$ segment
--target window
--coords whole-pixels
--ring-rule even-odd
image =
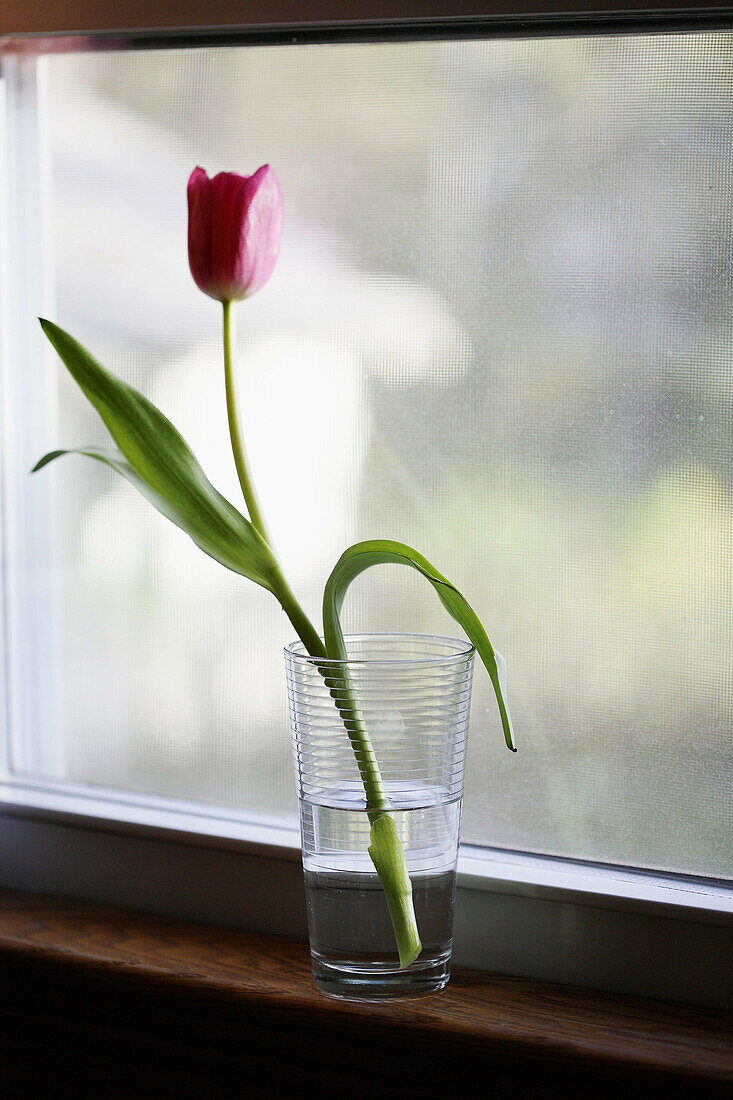
[[[281,649],[292,633],[267,594],[211,563],[110,473],[74,458],[29,479],[36,458],[56,446],[104,442],[103,430],[35,332],[33,314],[48,313],[159,405],[184,432],[216,486],[236,500],[236,480],[227,447],[216,308],[193,287],[186,265],[185,181],[192,166],[250,171],[267,160],[277,168],[286,197],[286,235],[278,273],[266,292],[237,309],[241,381],[254,469],[286,569],[315,619],[324,580],[343,547],[363,536],[395,537],[420,548],[467,593],[508,662],[519,754],[504,751],[489,687],[476,671],[463,836],[474,847],[695,877],[704,892],[730,878],[733,861],[731,728],[733,716],[733,393],[731,389],[730,30],[663,33],[342,41],[117,49],[117,42],[71,43],[69,52],[5,53],[4,336],[4,502],[10,785],[127,804],[132,815],[187,803],[208,818],[293,824],[294,801]],[[446,631],[447,622],[430,589],[386,566],[360,581],[348,606],[347,628]]]

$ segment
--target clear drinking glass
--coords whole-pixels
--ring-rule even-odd
[[[440,989],[449,981],[456,863],[461,816],[465,754],[475,648],[465,641],[427,635],[375,634],[346,637],[347,661],[310,658],[299,641],[285,648],[311,951],[315,984],[320,990],[337,996],[361,998],[397,996]],[[365,795],[352,745],[328,685],[348,677],[355,702],[371,741],[397,831],[406,856],[422,950],[416,961],[402,970],[385,896],[369,854],[370,828]]]

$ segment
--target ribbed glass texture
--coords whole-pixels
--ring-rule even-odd
[[[452,940],[452,918],[474,651],[469,643],[431,636],[359,635],[347,638],[347,662],[310,659],[299,642],[285,649],[301,830],[309,927],[315,981],[322,990],[342,996],[388,996],[404,992],[440,988],[448,979]],[[369,853],[373,820],[361,772],[366,763],[377,772],[406,859],[422,952],[406,970],[401,969],[386,899]],[[347,732],[348,716],[355,713],[368,736],[368,747]],[[344,710],[343,699],[348,692],[356,710]]]
[[[365,755],[352,747],[332,694],[351,684],[362,720],[368,732],[384,785],[395,808],[413,807],[437,800],[446,802],[458,800],[462,795],[474,649],[469,643],[438,637],[401,635],[358,635],[347,638],[348,662],[321,661],[306,655],[300,642],[287,647],[285,652],[299,798],[327,805],[340,805],[345,798],[353,808],[367,809],[356,757]]]

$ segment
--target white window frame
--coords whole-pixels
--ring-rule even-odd
[[[43,563],[52,499],[43,497],[35,516],[9,493],[12,470],[3,470],[0,526],[17,541],[5,557],[0,592],[0,716],[0,767],[15,778],[0,785],[0,885],[23,890],[75,895],[169,915],[306,938],[298,824],[281,818],[216,810],[197,804],[84,787],[51,778],[41,783],[22,775],[61,776],[53,693],[38,699],[27,671],[38,661],[53,669],[56,642],[44,629],[53,600]],[[457,963],[518,975],[707,1006],[733,1008],[733,886],[729,883],[462,845],[459,861],[454,958]],[[37,283],[45,246],[43,134],[32,58],[4,59],[5,82],[0,82],[0,213],[0,311],[0,349],[5,365],[0,390],[3,411],[22,404],[52,432],[53,400],[44,409],[22,398],[31,391],[53,393],[42,340],[27,306],[32,301],[40,313],[51,288]],[[0,17],[0,32],[100,30],[99,5],[76,1],[73,26],[64,3],[44,4],[43,26],[29,25],[28,5],[11,4]],[[33,591],[20,593],[18,579],[7,573],[13,561],[26,560],[32,549],[37,567]],[[396,18],[438,17],[445,7],[420,0],[395,5]],[[487,13],[512,19],[528,11],[526,0],[503,0]],[[467,3],[451,7],[451,15],[486,16],[486,6]],[[352,0],[354,19],[366,19],[370,0]],[[585,15],[601,17],[606,6],[601,0],[587,0]],[[263,25],[269,6],[255,4],[252,25]],[[559,0],[550,7],[579,15],[580,5]],[[116,27],[126,27],[127,0],[120,0]],[[20,446],[11,445],[9,461],[27,461]],[[613,8],[641,11],[654,5],[618,3]],[[717,5],[699,4],[701,16],[714,18]],[[225,23],[230,5],[223,3],[214,22]],[[10,276],[8,256],[25,258]],[[20,431],[5,414],[2,432]],[[177,14],[180,26],[188,26],[185,3]],[[32,645],[34,661],[16,659]],[[27,181],[22,193],[11,191],[20,177]],[[668,5],[668,14],[675,19],[682,6]],[[7,132],[19,117],[24,126]],[[155,4],[148,25],[155,28]],[[44,372],[42,383],[31,372]]]

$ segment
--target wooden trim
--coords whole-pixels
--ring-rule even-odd
[[[733,1016],[714,1010],[695,1010],[459,969],[443,994],[372,1006],[323,998],[311,986],[307,948],[301,943],[146,916],[81,902],[0,891],[0,1048],[5,1096],[251,1096],[258,1087],[277,1097],[303,1095],[363,1097],[408,1095],[520,1097],[654,1095],[669,1097],[730,1096],[733,1085]]]
[[[222,29],[376,22],[386,24],[404,21],[472,19],[514,19],[541,16],[627,16],[639,13],[699,13],[731,10],[731,4],[705,0],[450,0],[308,0],[192,0],[47,0],[42,4],[30,3],[26,0],[3,0],[0,16],[0,35],[53,34],[79,35],[120,31],[147,32],[175,29]]]

